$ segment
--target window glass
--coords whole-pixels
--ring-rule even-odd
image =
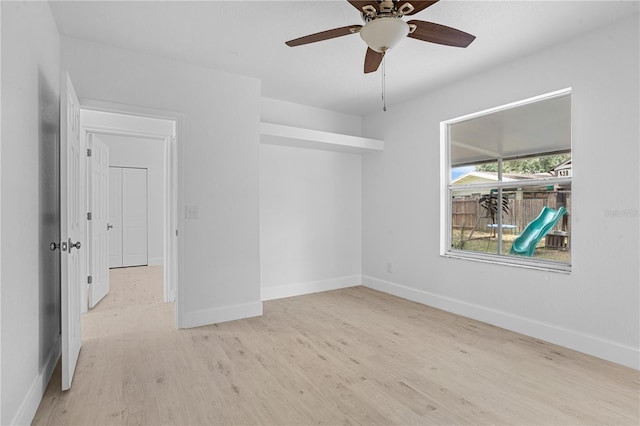
[[[450,153],[446,173],[449,179],[447,187],[448,232],[445,253],[462,257],[483,258],[521,265],[530,263],[536,266],[567,270],[571,263],[571,184],[572,172],[570,118],[570,92],[534,102],[525,101],[522,106],[514,106],[515,112],[505,108],[494,114],[481,114],[477,117],[449,124],[446,150]],[[495,129],[506,129],[503,134]]]

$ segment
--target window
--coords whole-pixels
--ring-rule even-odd
[[[571,146],[571,90],[560,91],[444,122],[441,126],[442,142],[442,169],[443,173],[442,202],[443,207],[441,253],[446,256],[488,261],[553,270],[569,271],[571,263],[571,191],[572,169]]]

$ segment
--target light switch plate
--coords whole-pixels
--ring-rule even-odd
[[[185,206],[185,218],[188,219],[196,219],[198,218],[199,210],[198,212],[199,208],[198,206]]]

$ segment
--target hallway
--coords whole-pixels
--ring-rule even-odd
[[[163,303],[163,266],[110,269],[110,292],[97,306],[82,318],[82,330],[83,342],[71,390],[65,393],[60,392],[60,364],[59,362],[32,424],[121,424],[122,408],[124,400],[136,401],[136,394],[140,394],[146,380],[156,373],[147,368],[151,359],[156,359],[159,353],[169,348],[162,348],[165,335],[173,333],[178,334],[175,326],[174,303]],[[73,411],[66,405],[71,403]],[[128,422],[135,422],[132,416]]]

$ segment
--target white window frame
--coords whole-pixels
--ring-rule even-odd
[[[571,273],[571,263],[556,262],[526,257],[504,255],[495,253],[483,253],[452,249],[452,202],[450,142],[450,127],[455,124],[501,111],[518,107],[528,104],[572,94],[572,88],[564,89],[522,100],[444,121],[440,122],[440,168],[441,172],[440,233],[440,256],[476,261],[549,271],[567,273]],[[502,182],[502,159],[497,157],[498,165],[498,181],[479,184],[463,185],[457,185],[454,190],[462,190],[470,188],[481,190],[498,189],[498,199],[502,198],[502,190],[506,187],[513,187],[514,182]],[[529,180],[518,185],[524,188],[529,187],[554,184],[567,184],[572,182],[572,177],[551,177],[546,179]],[[497,215],[498,223],[498,231],[502,231],[501,227],[502,219],[501,215]],[[499,252],[501,252],[501,238],[498,238]],[[545,155],[542,151],[539,155]]]

